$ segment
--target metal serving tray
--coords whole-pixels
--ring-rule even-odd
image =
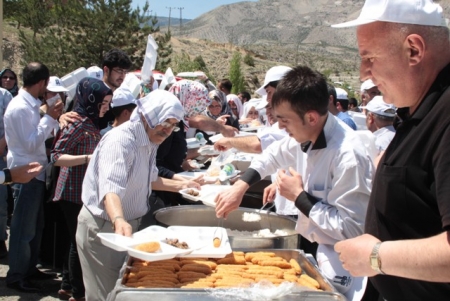
[[[170,289],[160,288],[162,289],[147,288],[143,289],[131,288],[124,285],[125,281],[125,277],[129,272],[128,266],[133,262],[129,257],[121,272],[120,278],[117,282],[115,289],[111,292],[107,299],[109,301],[122,301],[147,300],[149,299],[161,301],[196,300],[222,300],[213,296],[206,291],[201,289],[182,289],[176,288]],[[345,297],[336,291],[332,284],[323,276],[316,266],[315,266],[308,260],[303,251],[299,250],[261,249],[234,249],[234,251],[255,252],[261,251],[268,252],[273,252],[282,257],[288,260],[294,258],[298,261],[303,270],[310,276],[318,281],[323,291],[310,291],[296,292],[285,296],[276,300],[317,301],[329,301],[333,300],[340,301],[346,301]]]

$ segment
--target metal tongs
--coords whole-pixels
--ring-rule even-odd
[[[272,209],[275,205],[275,203],[274,202],[268,203],[270,202],[266,202],[257,213],[261,215],[261,212],[264,208],[266,211],[266,219],[268,220],[269,224],[269,229],[271,232],[271,221],[269,216],[270,214],[270,209]],[[270,204],[269,205],[269,206],[266,205]],[[264,207],[268,206],[267,207],[267,208]]]

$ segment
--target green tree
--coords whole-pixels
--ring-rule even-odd
[[[40,61],[45,63],[55,75],[63,75],[80,67],[88,67],[92,65],[101,65],[104,53],[113,48],[119,48],[126,52],[132,61],[134,69],[141,69],[143,61],[148,34],[156,34],[160,28],[155,26],[157,18],[149,14],[149,5],[147,1],[141,10],[138,6],[135,10],[131,8],[131,0],[87,0],[83,1],[73,0],[54,0],[52,26],[47,26],[39,36],[29,37],[21,30],[20,37],[24,51],[24,62]],[[171,48],[165,47],[170,39],[166,40],[166,36],[158,37],[156,38],[161,45],[159,51],[172,52]],[[164,59],[170,54],[164,53]]]
[[[243,62],[249,66],[254,67],[255,65],[255,63],[253,58],[248,52],[244,57],[243,61],[245,61]]]
[[[13,20],[17,22],[17,29],[22,25],[31,29],[34,37],[43,30],[46,26],[50,25],[53,17],[53,7],[51,3],[47,1],[39,0],[5,0],[4,3],[4,18],[7,19]]]
[[[158,45],[158,56],[156,64],[156,70],[159,70],[163,72],[169,67],[170,67],[171,61],[171,55],[173,51],[172,47],[170,43],[171,36],[171,32],[169,30],[168,32],[162,35],[157,36],[155,39]]]
[[[241,55],[239,52],[235,52],[232,59],[230,63],[229,76],[229,78],[232,83],[232,89],[231,93],[236,94],[240,93],[239,92],[244,90],[245,83],[244,82],[244,77],[241,70]]]

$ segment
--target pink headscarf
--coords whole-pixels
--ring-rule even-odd
[[[184,116],[185,132],[189,127],[189,118],[200,114],[210,105],[211,101],[208,95],[208,91],[204,85],[200,83],[195,81],[186,80],[182,80],[173,84],[169,90],[169,92],[173,93],[179,100],[184,109]]]

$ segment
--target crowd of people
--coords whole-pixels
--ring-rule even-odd
[[[188,180],[177,173],[197,169],[192,160],[199,154],[188,150],[186,140],[200,134],[219,151],[235,150],[260,154],[230,188],[219,193],[216,198],[216,216],[221,219],[238,208],[248,188],[269,175],[273,182],[264,189],[262,203],[274,202],[277,213],[297,220],[297,232],[301,235],[300,248],[314,255],[323,274],[348,300],[445,300],[450,292],[449,232],[450,212],[447,199],[450,191],[446,183],[450,162],[446,150],[450,144],[448,104],[450,49],[449,33],[440,6],[430,1],[386,0],[384,6],[375,0],[366,0],[359,18],[333,27],[356,26],[361,65],[360,104],[340,87],[334,87],[321,73],[306,66],[275,66],[266,71],[263,85],[255,91],[257,98],[245,91],[231,95],[232,83],[226,78],[215,84],[205,76],[194,79],[181,79],[160,90],[161,74],[137,96],[123,82],[132,64],[127,54],[117,48],[105,53],[101,67],[93,66],[88,69],[89,76],[78,82],[74,99],[67,99],[68,89],[41,63],[31,62],[23,70],[20,90],[16,73],[9,69],[0,71],[0,149],[4,156],[0,178],[0,189],[0,257],[8,256],[7,287],[29,293],[40,292],[33,280],[53,278],[57,275],[37,269],[45,217],[44,202],[48,198],[60,206],[70,242],[66,246],[61,285],[58,295],[63,301],[105,300],[114,287],[126,255],[104,246],[96,235],[100,232],[115,233],[127,236],[141,228],[155,223],[153,213],[157,208],[186,204],[177,191],[190,187],[200,189],[205,180],[201,177]],[[9,186],[12,190],[14,208],[10,228],[9,249],[6,245]],[[251,126],[259,128],[255,134],[236,137],[240,130]],[[208,138],[219,133],[224,136],[214,143]]]

